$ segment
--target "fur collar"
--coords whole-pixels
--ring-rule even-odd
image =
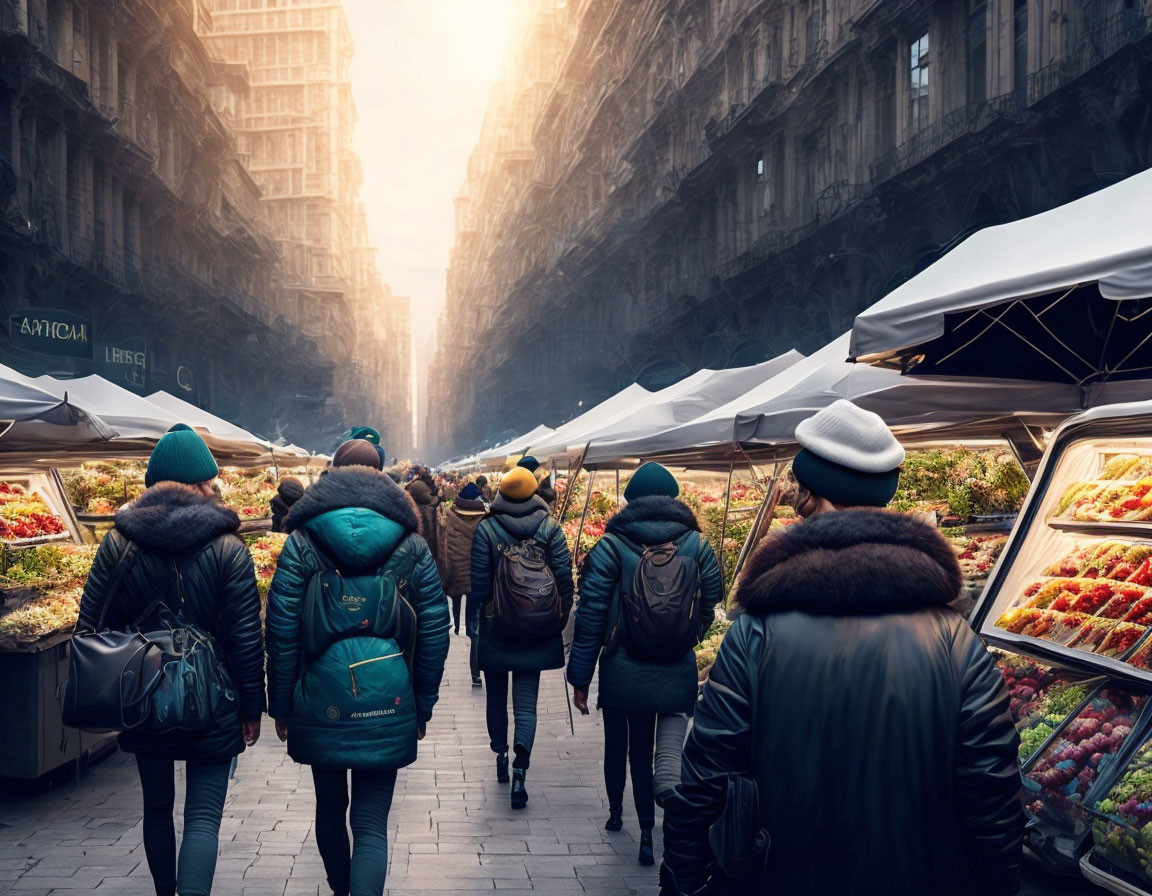
[[[688,530],[700,531],[700,525],[693,511],[684,502],[665,496],[646,496],[629,501],[626,506],[610,519],[605,528],[606,533],[625,531],[637,524],[652,523],[674,523]]]
[[[524,517],[542,510],[546,514],[550,513],[550,509],[545,501],[538,496],[534,495],[526,501],[513,501],[499,493],[491,505],[490,512],[494,515],[504,515],[514,517]]]
[[[526,501],[518,502],[510,500],[502,495],[498,495],[491,506],[489,516],[498,517],[496,524],[514,537],[523,539],[533,537],[550,514],[550,509],[543,499],[535,495]]]
[[[291,533],[313,519],[329,511],[352,507],[369,509],[397,523],[410,532],[418,532],[419,524],[415,506],[410,496],[389,477],[370,467],[350,466],[332,469],[307,488],[301,498],[293,505],[285,523],[285,531]]]
[[[221,535],[237,532],[240,522],[237,514],[217,499],[205,496],[190,486],[166,482],[149,487],[133,502],[120,508],[116,515],[115,526],[124,536],[146,550],[162,553],[181,554],[203,546]]]
[[[954,550],[939,532],[908,516],[880,510],[857,509],[825,513],[788,527],[766,540],[752,557],[742,575],[736,595],[737,602],[750,614],[797,611],[818,615],[866,615],[909,611],[946,605],[958,596],[963,580]]]

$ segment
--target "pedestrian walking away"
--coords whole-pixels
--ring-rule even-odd
[[[681,784],[665,808],[662,882],[666,893],[760,893],[767,879],[777,891],[798,896],[832,893],[960,896],[1017,892],[1025,818],[1020,795],[1017,737],[1002,676],[964,618],[948,607],[962,586],[956,552],[936,530],[915,519],[881,510],[894,495],[904,452],[879,417],[841,400],[798,425],[792,504],[805,520],[769,537],[750,560],[734,596],[744,611],[725,635],[686,741]],[[741,803],[759,807],[743,816],[725,805],[732,790],[757,796]]]
[[[463,487],[440,523],[440,568],[445,591],[451,596],[454,630],[459,635],[465,598],[471,589],[471,551],[475,530],[487,512],[480,490],[475,484],[469,483]],[[465,630],[470,642],[470,672],[473,685],[480,686],[477,633],[470,620],[465,622]]]
[[[143,794],[143,837],[145,853],[158,896],[202,896],[211,892],[218,852],[219,831],[232,759],[257,741],[265,705],[263,651],[259,599],[252,559],[237,533],[241,522],[235,512],[220,503],[210,483],[219,473],[214,457],[198,434],[179,423],[158,440],[147,467],[144,493],[117,513],[114,527],[100,544],[80,602],[77,630],[153,630],[166,618],[208,637],[221,667],[235,686],[235,693],[203,730],[131,730],[120,734],[120,748],[135,755]],[[186,763],[183,837],[178,850],[174,819],[176,761]]]
[[[440,499],[437,486],[427,468],[419,465],[413,469],[414,477],[405,488],[417,507],[420,524],[420,532],[432,553],[433,557],[437,559],[438,543],[438,510]]]
[[[316,793],[316,839],[331,890],[337,896],[381,896],[387,870],[387,824],[398,769],[413,763],[436,703],[448,649],[449,613],[433,557],[421,535],[415,507],[403,490],[381,471],[380,459],[369,442],[352,440],[336,452],[332,469],[307,490],[289,514],[285,525],[289,533],[269,593],[267,617],[270,713],[292,759],[311,766]]]
[[[272,531],[279,533],[284,531],[283,527],[284,521],[293,504],[300,498],[305,488],[300,481],[293,477],[286,477],[279,482],[276,493],[270,501],[271,517],[272,521],[271,526]]]
[[[564,667],[563,631],[572,606],[573,586],[570,555],[562,530],[536,492],[537,480],[528,470],[518,467],[504,476],[488,516],[477,527],[472,546],[470,608],[479,636],[479,663],[486,686],[486,719],[491,748],[497,757],[497,779],[502,783],[509,781],[508,694],[511,679],[514,720],[511,807],[524,808],[528,801],[526,781],[536,728],[540,672]]]
[[[626,767],[630,766],[634,801],[641,833],[640,864],[654,864],[652,837],[656,803],[664,804],[679,778],[679,759],[688,718],[698,694],[694,646],[713,621],[715,609],[723,594],[723,579],[712,547],[702,536],[693,510],[677,499],[680,487],[668,469],[650,462],[636,471],[624,492],[627,505],[607,523],[605,534],[582,563],[568,676],[577,708],[586,714],[588,690],[598,660],[600,668],[598,707],[602,710],[605,734],[604,774],[609,803],[608,831],[621,831]],[[654,793],[655,752],[658,726],[664,754],[660,758],[662,789]]]

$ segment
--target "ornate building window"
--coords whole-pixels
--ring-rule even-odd
[[[972,5],[968,19],[966,34],[967,100],[969,103],[987,100],[987,4],[982,0],[977,0]]]
[[[909,56],[910,64],[910,107],[909,130],[914,133],[924,128],[929,122],[929,36],[927,32],[911,43]]]

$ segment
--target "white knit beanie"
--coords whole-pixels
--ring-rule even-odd
[[[795,432],[797,442],[804,448],[823,459],[849,469],[867,473],[884,473],[897,469],[905,460],[905,451],[881,417],[874,413],[860,408],[847,399],[840,399],[797,425]]]

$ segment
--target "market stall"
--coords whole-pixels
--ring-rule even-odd
[[[472,465],[494,470],[506,467],[512,459],[521,457],[539,443],[552,435],[555,430],[549,426],[540,425],[518,437],[479,453],[475,458],[466,458],[458,463]],[[452,469],[462,468],[454,465],[445,465]]]

